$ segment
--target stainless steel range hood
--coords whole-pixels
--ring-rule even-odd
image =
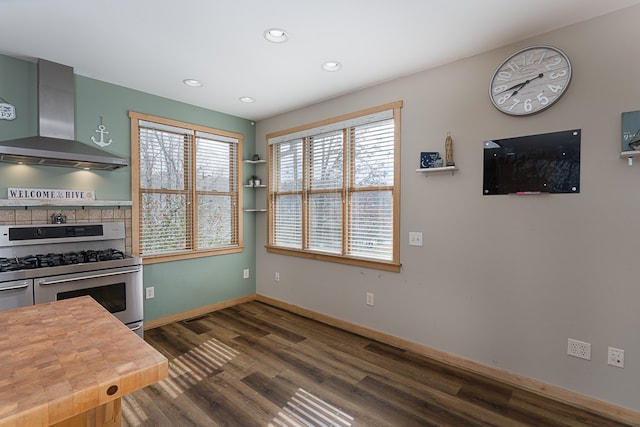
[[[75,134],[74,79],[73,68],[40,59],[38,65],[38,87],[39,131],[37,136],[23,138],[5,141],[0,141],[0,161],[4,162],[103,170],[114,170],[128,165],[127,159],[121,157],[87,144],[74,140]]]

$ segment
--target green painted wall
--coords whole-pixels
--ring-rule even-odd
[[[244,158],[250,158],[255,151],[255,128],[248,120],[76,75],[75,81],[76,113],[76,139],[90,145],[101,118],[113,142],[106,150],[130,158],[131,145],[129,111],[134,111],[244,134]],[[144,266],[144,286],[155,286],[155,299],[145,301],[145,319],[150,320],[255,293],[255,214],[248,213],[243,216],[245,250],[241,253]],[[113,171],[78,171],[73,169],[50,167],[22,166],[0,163],[0,199],[6,198],[8,187],[96,189],[97,200],[131,200],[131,171],[129,167]],[[37,132],[37,68],[35,64],[0,55],[0,97],[15,106],[17,118],[12,121],[0,120],[0,140],[28,136]],[[245,191],[244,202],[247,206],[253,206],[253,194]],[[251,176],[251,168],[243,168],[243,183]],[[247,267],[251,272],[251,279],[243,279],[242,272]]]
[[[0,120],[0,135],[3,139],[16,138],[28,135],[37,132],[37,126],[36,115],[30,113],[36,108],[36,86],[37,72],[35,64],[0,55],[0,97],[7,103],[13,105],[16,109],[16,118],[13,120]]]

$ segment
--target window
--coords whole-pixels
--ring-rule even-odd
[[[242,152],[243,135],[166,119],[130,112],[132,132],[132,171],[133,219],[133,248],[135,253],[144,257],[146,263],[157,262],[242,251],[241,212],[238,178],[241,166],[238,153]]]
[[[267,248],[269,252],[299,256],[392,271],[399,271],[399,160],[400,112],[402,101],[288,130],[267,135],[269,174],[269,236]]]

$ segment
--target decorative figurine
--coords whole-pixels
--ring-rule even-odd
[[[455,163],[453,159],[453,141],[449,132],[447,135],[445,142],[445,152],[446,166],[455,166]]]

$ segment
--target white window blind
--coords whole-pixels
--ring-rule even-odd
[[[309,164],[308,195],[308,249],[313,250],[338,254],[342,254],[342,228],[343,208],[344,150],[343,130],[312,136],[308,136],[307,143]]]
[[[239,217],[240,213],[238,175],[240,137],[223,131],[218,135],[215,129],[190,128],[186,123],[184,127],[165,122],[160,118],[156,121],[138,119],[136,113],[130,113],[137,129],[136,139],[138,148],[139,166],[139,181],[135,187],[139,200],[140,213],[138,252],[145,257],[180,255],[223,250],[240,247]]]
[[[379,122],[371,123],[351,129],[351,145],[354,153],[353,166],[353,186],[350,190],[349,228],[350,246],[348,253],[358,256],[387,260],[391,260],[393,248],[393,224],[395,141],[393,120],[386,120]]]
[[[140,158],[141,218],[141,251],[143,255],[182,251],[192,248],[191,236],[187,231],[191,219],[187,208],[190,201],[189,189],[191,185],[188,170],[188,160],[190,156],[191,135],[186,133],[178,133],[146,127],[139,127]]]
[[[340,120],[306,128],[305,129],[268,138],[268,143],[273,144],[283,142],[289,140],[307,137],[320,134],[328,133],[332,131],[340,130],[383,120],[393,118],[394,114],[394,110],[383,110],[372,113]]]
[[[283,132],[268,136],[271,184],[269,196],[271,205],[269,248],[291,250],[340,258],[372,260],[376,262],[399,264],[397,238],[399,228],[396,201],[399,191],[396,180],[399,151],[399,139],[395,129],[399,118],[399,108],[390,108],[370,113],[350,116],[289,133]]]
[[[280,166],[275,170],[273,187],[277,189],[274,196],[275,218],[274,228],[276,245],[280,247],[301,249],[302,245],[302,186],[303,180],[302,159],[302,140],[293,140],[295,141],[284,142],[273,147],[272,152],[275,162]]]
[[[236,224],[238,213],[238,184],[234,166],[238,163],[237,143],[230,143],[222,140],[197,136],[196,141],[195,171],[197,218],[197,249],[201,250],[229,246],[237,244],[237,228]]]

